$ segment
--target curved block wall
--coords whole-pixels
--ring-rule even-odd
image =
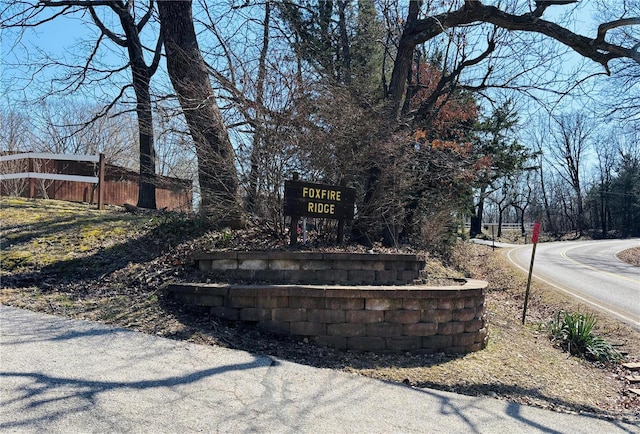
[[[194,258],[200,270],[220,279],[232,281],[264,281],[272,283],[329,285],[403,285],[412,284],[421,277],[421,271],[425,265],[424,258],[418,255],[408,254],[382,254],[319,252],[289,252],[285,251],[263,252],[249,252],[224,251],[197,254]]]
[[[397,352],[403,351],[460,353],[476,351],[485,348],[487,340],[485,313],[485,294],[487,283],[483,281],[467,280],[456,285],[441,287],[430,287],[423,285],[386,286],[294,285],[172,284],[168,289],[177,299],[187,304],[204,307],[214,316],[226,319],[248,321],[272,332],[307,338],[319,344],[342,349]]]

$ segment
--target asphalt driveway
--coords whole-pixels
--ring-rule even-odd
[[[0,431],[10,433],[184,433],[206,432],[237,433],[565,433],[640,433],[639,424],[601,419],[588,415],[562,414],[489,398],[470,397],[426,389],[419,390],[331,370],[314,368],[245,352],[174,341],[89,322],[65,319],[0,305]]]

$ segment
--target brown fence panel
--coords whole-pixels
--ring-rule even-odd
[[[65,200],[78,202],[97,203],[97,188],[95,184],[79,182],[59,181],[54,181],[47,187],[47,195],[50,199]],[[105,181],[105,204],[122,206],[126,203],[134,205],[138,202],[138,183],[129,181]],[[170,190],[158,187],[156,190],[156,200],[158,209],[164,209],[176,211],[187,212],[192,209],[192,194],[191,189],[177,190]]]
[[[24,197],[47,197],[52,199],[91,203],[98,203],[97,185],[89,182],[76,182],[56,180],[37,180],[32,178],[7,180],[0,182],[0,196],[7,196],[18,195]],[[70,174],[82,176],[96,176],[97,170],[95,163],[79,161],[65,161],[46,159],[24,159],[5,162],[0,163],[0,173],[16,173],[28,171],[34,171],[42,173]],[[106,165],[105,176],[104,203],[121,206],[126,203],[134,205],[138,200],[138,184],[139,174],[133,171],[113,165]],[[157,176],[156,195],[156,201],[158,209],[163,209],[187,212],[192,210],[192,184],[190,180],[181,179],[162,176]]]

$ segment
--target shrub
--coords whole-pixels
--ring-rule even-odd
[[[597,320],[593,314],[571,313],[560,311],[557,315],[555,320],[550,322],[548,326],[550,337],[553,341],[559,342],[559,345],[570,353],[576,355],[592,360],[603,362],[614,362],[620,360],[622,356],[612,345],[608,343],[602,338],[593,334],[593,330]]]

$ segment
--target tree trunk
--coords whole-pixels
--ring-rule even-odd
[[[144,68],[138,68],[132,64],[133,82],[137,103],[136,110],[138,119],[139,137],[139,161],[140,169],[139,192],[137,206],[141,208],[152,209],[157,209],[156,198],[155,171],[155,150],[154,145],[152,113],[150,95],[150,78],[145,65]]]
[[[182,109],[196,148],[201,198],[200,211],[219,226],[239,227],[242,223],[241,206],[238,195],[238,178],[233,149],[219,109],[215,100],[206,65],[199,49],[193,22],[191,1],[158,1],[158,9],[161,22],[161,31],[164,39],[168,73]]]
[[[132,76],[132,82],[136,98],[136,112],[138,120],[139,150],[139,170],[140,170],[137,207],[152,209],[157,209],[156,199],[155,158],[153,116],[151,107],[150,80],[157,68],[160,57],[160,51],[162,42],[161,37],[157,42],[153,60],[150,66],[145,63],[143,47],[140,38],[140,32],[151,15],[153,8],[151,3],[148,12],[137,25],[132,11],[122,3],[113,2],[107,4],[118,16],[126,37],[122,38],[110,31],[100,19],[93,6],[88,5],[89,11],[95,23],[105,35],[117,44],[127,48]]]
[[[263,27],[263,37],[258,66],[258,74],[256,88],[256,121],[253,136],[253,143],[250,160],[249,186],[246,201],[246,209],[250,212],[256,212],[255,208],[259,201],[259,188],[260,168],[259,166],[265,143],[265,121],[263,113],[264,101],[264,92],[267,70],[267,66],[271,19],[271,5],[268,0],[265,4],[265,15]]]
[[[471,219],[470,234],[472,238],[479,234],[481,234],[482,230],[482,224],[484,209],[485,195],[486,191],[486,187],[482,186],[480,191],[478,204],[477,205],[476,217]]]

